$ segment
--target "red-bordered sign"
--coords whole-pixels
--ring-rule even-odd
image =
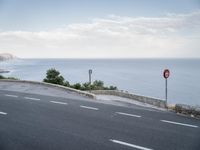
[[[166,79],[170,76],[170,72],[169,69],[165,69],[163,73],[164,78],[166,78]]]

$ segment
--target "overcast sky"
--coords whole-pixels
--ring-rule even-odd
[[[200,0],[0,0],[0,53],[11,53],[19,57],[26,58],[175,58],[196,57],[200,58]]]

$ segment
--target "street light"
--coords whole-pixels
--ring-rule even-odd
[[[89,84],[91,84],[91,79],[92,69],[89,69]]]

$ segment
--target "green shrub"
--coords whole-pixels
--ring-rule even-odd
[[[75,89],[81,90],[82,88],[81,84],[79,83],[77,83],[71,86],[71,87]]]
[[[82,88],[80,89],[85,90],[117,90],[117,87],[113,86],[108,87],[104,86],[104,82],[100,80],[96,80],[91,84],[88,82],[82,84]]]
[[[53,68],[48,70],[47,69],[46,78],[42,81],[46,82],[56,84],[62,85],[68,87],[69,87],[80,90],[115,90],[118,88],[114,86],[112,86],[108,87],[104,86],[104,82],[100,80],[96,80],[92,83],[91,84],[88,82],[82,84],[80,83],[76,83],[72,85],[70,85],[70,83],[64,79],[62,75],[60,75],[60,72]],[[1,75],[0,78],[1,80]]]
[[[97,87],[104,87],[104,82],[100,80],[95,80],[93,83],[94,86]]]
[[[12,77],[5,77],[1,75],[0,74],[0,79],[7,79],[16,80],[20,80],[18,78]]]
[[[62,85],[64,85],[64,80],[63,76],[60,75],[60,72],[53,68],[48,70],[47,69],[46,78],[42,81],[49,83],[57,84]]]
[[[91,84],[88,82],[82,84],[82,89],[85,90],[91,90]]]
[[[117,90],[117,87],[115,86],[110,86],[108,90]]]
[[[67,87],[70,87],[70,83],[67,81],[65,81],[63,85]]]
[[[0,79],[5,79],[5,77],[1,75],[0,74]]]

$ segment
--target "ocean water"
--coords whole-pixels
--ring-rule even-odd
[[[118,87],[118,89],[128,91],[131,93],[164,99],[165,95],[165,81],[163,77],[163,70],[167,68],[170,70],[171,74],[168,80],[168,103],[180,103],[194,105],[200,105],[200,59],[20,59],[11,61],[4,62],[0,62],[0,68],[6,69],[12,71],[7,74],[2,74],[5,76],[11,76],[19,78],[19,79],[28,80],[42,81],[45,77],[46,71],[51,68],[56,68],[70,83],[83,82],[88,82],[88,70],[91,69],[93,70],[92,76],[92,80],[103,80],[106,85],[113,85]]]

